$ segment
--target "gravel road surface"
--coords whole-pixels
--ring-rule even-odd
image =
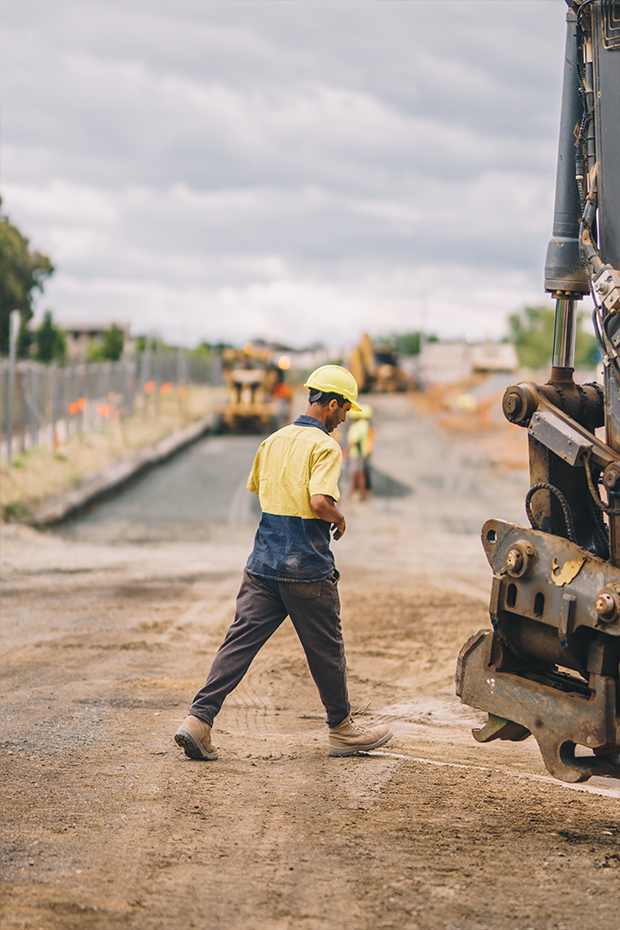
[[[2,685],[3,892],[1,897],[3,930],[125,930],[341,930],[618,930],[620,891],[620,785],[601,779],[566,787],[547,776],[534,741],[478,746],[470,730],[484,719],[453,696],[457,650],[471,633],[488,625],[489,570],[479,540],[480,525],[490,516],[522,522],[527,475],[491,466],[480,446],[465,437],[451,438],[414,412],[407,396],[373,398],[377,414],[375,495],[365,503],[342,498],[349,530],[334,547],[339,568],[352,702],[372,702],[367,719],[390,722],[396,737],[382,750],[356,758],[328,759],[324,715],[295,635],[287,622],[269,642],[218,717],[214,735],[220,760],[201,764],[186,759],[171,739],[233,616],[235,596],[257,521],[256,503],[243,487],[258,440],[254,437],[216,437],[205,440],[74,524],[46,534],[15,525],[2,527],[3,614]]]

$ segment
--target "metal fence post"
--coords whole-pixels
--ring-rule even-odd
[[[16,373],[17,408],[19,413],[19,423],[20,451],[23,455],[26,451],[27,415],[26,392],[25,382],[27,374],[25,370],[18,367]]]
[[[156,344],[155,363],[154,368],[155,370],[153,379],[155,382],[154,392],[155,396],[155,411],[157,416],[159,416],[161,411],[161,396],[160,389],[163,382],[163,353],[161,340],[158,340]]]
[[[15,388],[16,362],[16,351],[20,320],[20,312],[16,310],[11,312],[10,317],[10,347],[9,370],[9,388],[7,442],[8,464],[10,468],[12,464],[12,444],[14,420]]]
[[[148,396],[146,386],[150,379],[151,357],[151,345],[147,336],[142,362],[141,381],[141,389],[144,400],[143,415],[145,418],[147,414]]]
[[[57,365],[55,362],[50,365],[49,371],[50,383],[50,417],[51,439],[51,444],[52,452],[55,453],[57,449],[56,422],[57,420]]]
[[[177,357],[177,383],[181,383],[184,382],[187,376],[187,368],[185,350],[181,347],[179,347]]]
[[[36,405],[36,401],[38,390],[38,374],[35,365],[30,363],[29,368],[28,389],[28,393],[30,412],[30,447],[33,448],[38,445],[38,423]]]

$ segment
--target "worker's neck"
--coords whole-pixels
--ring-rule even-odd
[[[326,425],[327,416],[329,415],[329,410],[327,406],[323,406],[317,403],[307,405],[306,415],[314,418],[320,421],[324,425]]]

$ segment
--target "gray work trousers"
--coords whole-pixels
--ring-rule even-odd
[[[326,580],[311,582],[285,582],[268,579],[245,572],[237,598],[236,615],[214,660],[204,687],[196,694],[189,713],[212,725],[227,695],[239,684],[257,653],[286,618],[290,617],[304,650],[309,668],[326,711],[328,726],[335,727],[350,714],[346,677],[346,665],[340,617],[340,604],[337,585],[339,575],[336,571]]]

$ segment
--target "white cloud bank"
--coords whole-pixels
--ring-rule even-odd
[[[356,339],[364,328],[379,333],[424,327],[443,336],[498,336],[504,331],[506,314],[525,302],[541,302],[544,253],[551,229],[565,15],[563,0],[419,0],[407,3],[244,0],[205,3],[200,0],[3,1],[3,209],[40,250],[48,252],[57,268],[39,307],[52,307],[58,320],[128,320],[135,332],[156,331],[171,342],[266,337],[301,345],[318,340],[339,346]]]

